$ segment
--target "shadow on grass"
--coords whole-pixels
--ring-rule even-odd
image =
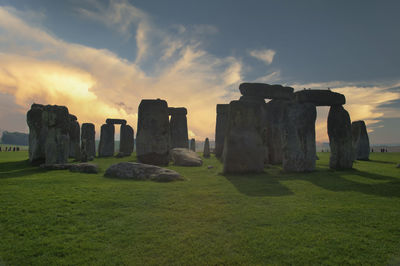
[[[330,191],[339,192],[357,192],[370,195],[375,195],[385,197],[400,197],[400,179],[387,176],[360,171],[355,169],[344,171],[335,171],[324,168],[317,168],[315,172],[307,173],[280,173],[279,177],[275,177],[266,170],[266,172],[259,174],[235,175],[224,175],[226,179],[232,183],[236,187],[238,191],[249,196],[285,196],[294,194],[291,190],[279,181],[301,180],[310,182],[319,187]],[[380,183],[362,183],[347,179],[348,176],[356,176],[375,181],[384,181]]]
[[[224,175],[237,189],[240,192],[249,196],[259,197],[262,196],[282,196],[293,195],[293,192],[279,182],[279,178],[275,178],[271,176],[268,176],[265,172],[260,174],[235,175]]]
[[[396,163],[391,161],[387,161],[375,160],[369,160],[369,162],[381,163],[386,164],[391,164],[396,165]]]
[[[15,178],[30,175],[41,172],[42,172],[46,171],[36,166],[31,165],[28,160],[21,160],[23,161],[8,162],[4,162],[0,163],[0,178]]]

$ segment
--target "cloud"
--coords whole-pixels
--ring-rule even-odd
[[[232,57],[219,58],[202,49],[200,40],[189,39],[188,28],[183,32],[168,33],[155,28],[157,34],[149,36],[145,34],[150,30],[139,26],[136,32],[137,39],[144,44],[139,46],[138,56],[142,52],[142,59],[133,62],[119,57],[110,51],[64,41],[38,26],[32,26],[22,18],[11,12],[6,8],[0,6],[0,30],[4,38],[0,39],[0,93],[12,95],[17,103],[24,114],[33,102],[49,104],[66,105],[73,114],[77,115],[80,122],[92,122],[96,124],[97,132],[107,117],[127,119],[129,124],[136,128],[137,118],[137,107],[142,99],[162,98],[168,101],[169,106],[184,106],[188,108],[188,123],[191,135],[201,139],[207,137],[213,138],[215,126],[215,107],[217,103],[223,103],[227,101],[226,97],[241,79],[241,62]],[[145,53],[154,60],[155,70],[150,73],[143,70],[138,62],[144,58]],[[112,25],[126,25],[120,17],[131,17],[124,13],[116,16]],[[93,13],[86,13],[90,16],[97,16]],[[124,29],[128,26],[120,26]]]
[[[249,52],[250,55],[255,58],[263,62],[267,65],[270,65],[273,61],[276,51],[275,51],[271,49],[265,49],[261,50],[253,50]]]

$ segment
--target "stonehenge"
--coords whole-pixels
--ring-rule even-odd
[[[124,156],[130,156],[132,153],[134,149],[134,132],[133,128],[125,123],[126,124],[121,124],[120,135],[120,147],[119,152]]]
[[[279,85],[272,85],[261,83],[242,83],[239,87],[240,92],[244,96],[252,96],[256,97],[260,99],[289,99],[289,100],[293,98],[293,93],[294,89],[290,87],[286,87]]]
[[[352,139],[352,143],[354,151],[354,159],[357,160],[369,160],[370,147],[368,134],[367,131],[366,126],[364,121],[355,121],[351,123]]]
[[[168,114],[168,106],[166,101],[158,99],[154,100],[146,99],[141,101],[138,110],[138,120],[136,142],[136,150],[138,161],[145,164],[164,165],[168,165],[169,161],[170,139],[170,128]]]
[[[123,119],[116,119],[106,118],[106,124],[101,125],[100,139],[98,153],[98,157],[109,157],[114,156],[115,144],[115,139],[114,141],[115,133],[115,125],[121,124],[120,131],[120,145],[119,150],[118,157],[130,156],[134,149],[134,132],[131,126],[127,125],[127,121]]]
[[[171,116],[169,124],[170,124],[171,144],[171,148],[189,148],[188,135],[187,119],[186,117],[187,113],[187,109],[183,107],[177,108],[170,107],[169,109],[168,107],[168,114]]]
[[[190,141],[190,150],[194,151],[195,153],[196,151],[196,143],[194,138],[193,137]]]
[[[69,152],[69,157],[71,158],[75,158],[76,160],[80,160],[80,126],[76,116],[70,114],[69,116],[70,120],[70,124],[69,135],[70,139]]]
[[[91,123],[84,123],[82,124],[81,133],[81,153],[85,153],[88,158],[94,158],[96,154],[95,139],[95,125]]]
[[[284,114],[285,124],[283,127],[282,142],[283,157],[282,162],[283,170],[287,172],[306,172],[315,170],[316,152],[315,130],[316,112],[316,106],[311,103],[305,103],[291,102],[287,107]]]
[[[32,163],[37,163],[39,164],[44,162],[46,157],[45,152],[45,144],[47,133],[47,128],[42,121],[42,115],[44,107],[43,105],[33,103],[30,109],[27,113],[27,122],[29,129],[29,161]]]
[[[328,118],[328,134],[330,143],[329,143],[331,151],[329,164],[330,168],[338,170],[351,169],[353,164],[354,155],[353,154],[354,152],[352,144],[352,134],[350,118],[348,112],[344,109],[342,105],[336,105],[330,107]]]
[[[206,158],[210,158],[210,147],[209,140],[210,139],[206,138],[204,144],[203,157]]]
[[[345,96],[342,94],[330,91],[331,90],[302,90],[294,93],[295,95],[296,101],[302,103],[312,103],[316,105],[317,106],[325,106],[344,105],[346,102]]]
[[[114,155],[114,150],[115,142],[114,138],[115,130],[114,124],[106,124],[108,123],[101,125],[100,138],[99,146],[98,151],[98,156],[101,157],[110,157]]]
[[[229,104],[217,104],[216,109],[217,116],[216,119],[215,140],[215,155],[217,158],[221,158],[223,152],[224,140],[227,129],[229,114]]]

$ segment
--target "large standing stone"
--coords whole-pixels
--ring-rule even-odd
[[[194,138],[193,137],[190,141],[190,150],[194,151],[195,153],[196,151],[196,143]]]
[[[358,160],[369,160],[370,147],[368,134],[367,131],[366,126],[364,121],[356,121],[352,123],[351,127],[352,131],[352,140],[354,152],[355,159]]]
[[[138,122],[136,142],[137,148],[136,147],[138,160],[142,163],[160,165],[168,165],[169,161],[170,138],[170,134],[167,102],[163,100],[158,99],[156,100],[142,100],[138,109]]]
[[[315,170],[316,152],[315,132],[316,110],[316,105],[309,103],[290,102],[284,112],[284,117],[285,123],[283,127],[282,141],[283,157],[282,163],[284,171],[289,172],[305,172]]]
[[[114,124],[104,124],[101,126],[100,139],[98,153],[99,158],[100,157],[109,157],[114,155],[114,151],[115,145],[114,137],[115,131]]]
[[[244,101],[232,101],[229,106],[229,119],[227,132],[225,138],[223,153],[223,161],[224,165],[223,169],[223,173],[239,173],[262,172],[264,168],[264,160],[265,150],[263,144],[262,132],[261,127],[264,109],[262,104]]]
[[[39,164],[44,163],[45,159],[45,144],[47,133],[47,126],[44,125],[42,121],[42,114],[45,106],[38,104],[32,104],[31,109],[27,113],[27,123],[29,127],[29,160],[31,163],[35,163]]]
[[[244,83],[240,84],[239,89],[242,95],[247,96],[252,96],[261,98],[272,99],[291,99],[294,97],[293,93],[294,89],[290,87],[286,87],[279,85],[273,85],[261,83]]]
[[[169,114],[170,115],[171,115],[170,123],[171,143],[171,148],[187,148],[189,147],[188,138],[187,116],[187,112],[186,108],[180,107],[182,108],[168,108]]]
[[[120,145],[119,152],[123,154],[125,156],[130,156],[134,149],[134,131],[132,127],[131,126],[122,124],[121,126],[120,135]]]
[[[69,143],[70,139],[69,137],[70,119],[68,109],[64,106],[48,105],[44,107],[42,115],[42,119],[44,126],[48,128],[45,145],[45,164],[63,164],[68,162],[69,152]]]
[[[345,95],[328,90],[302,90],[300,91],[295,92],[295,95],[296,101],[303,103],[312,103],[316,105],[317,106],[325,106],[342,105],[346,103]]]
[[[69,156],[70,158],[74,158],[78,160],[80,159],[80,126],[75,115],[69,115],[70,119],[70,126],[69,135],[70,139]]]
[[[344,169],[348,169],[352,168],[353,160],[354,159],[352,143],[352,137],[350,117],[347,111],[340,105],[336,106],[331,106],[329,111],[328,118],[328,132],[330,143],[330,148],[331,152],[330,157],[330,168],[339,170]]]
[[[96,153],[95,140],[95,128],[94,124],[90,123],[84,123],[82,124],[81,135],[81,145],[85,150],[86,154],[88,158],[93,157],[95,157]],[[85,140],[85,144],[83,143]]]
[[[289,101],[285,100],[277,100],[273,99],[265,105],[266,111],[266,121],[264,122],[266,126],[266,141],[268,149],[269,161],[270,164],[281,164],[283,160],[282,138],[284,125],[285,121],[284,117],[286,108],[287,108]]]
[[[210,158],[210,147],[209,140],[210,139],[206,138],[204,144],[203,157],[206,158]]]
[[[216,120],[215,141],[215,155],[218,159],[219,158],[221,157],[223,153],[224,141],[228,125],[229,115],[229,104],[217,104],[216,110],[217,114]]]

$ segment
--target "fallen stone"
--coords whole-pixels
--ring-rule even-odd
[[[290,87],[285,87],[281,85],[273,85],[262,83],[242,83],[239,87],[240,92],[244,96],[254,96],[266,99],[292,99],[294,95],[293,94],[294,89]]]
[[[338,93],[328,90],[302,90],[294,93],[295,95],[296,101],[300,102],[301,103],[312,103],[316,105],[317,106],[325,106],[344,105],[346,102],[345,96],[342,94]]]
[[[352,144],[352,137],[350,117],[347,111],[340,104],[339,106],[331,106],[329,111],[328,118],[328,134],[330,143],[329,143],[331,152],[329,165],[331,169],[343,170],[352,168],[354,157],[354,152]]]
[[[99,172],[99,168],[97,164],[89,163],[77,163],[79,164],[74,164],[70,165],[69,170],[72,172],[91,173],[97,173]]]
[[[117,124],[126,125],[127,121],[123,119],[112,119],[108,118],[107,120],[106,118],[106,124],[114,124],[112,125]]]
[[[172,162],[173,160],[174,165],[183,166],[201,166],[202,164],[202,160],[197,153],[185,148],[175,148],[170,150],[170,157]]]
[[[42,164],[41,163],[40,168],[48,170],[63,170],[70,169],[72,165],[73,164],[67,163],[63,163],[59,164]]]
[[[229,104],[217,104],[216,109],[217,116],[216,119],[215,141],[215,156],[220,159],[223,153],[224,141],[228,125],[229,113]]]
[[[215,167],[211,165],[210,165],[206,167],[208,168],[206,169],[211,169]]]
[[[123,152],[118,152],[116,156],[114,157],[119,158],[121,158],[130,156],[132,154],[127,154]]]
[[[400,168],[400,162],[397,166],[397,168]]]
[[[129,162],[123,162],[111,165],[105,172],[105,177],[126,179],[141,180],[148,180],[160,182],[168,182],[178,180],[184,180],[180,174],[175,171],[169,169],[163,168],[157,166],[139,163]]]
[[[354,152],[355,160],[369,160],[370,147],[368,134],[367,131],[366,126],[364,121],[354,121],[356,122],[352,122],[351,126],[352,134],[352,140]]]
[[[136,151],[138,160],[143,163],[158,165],[168,165],[169,161],[170,139],[170,135],[168,111],[168,106],[166,101],[158,99],[156,100],[142,100],[138,109],[138,121],[136,143]]]

